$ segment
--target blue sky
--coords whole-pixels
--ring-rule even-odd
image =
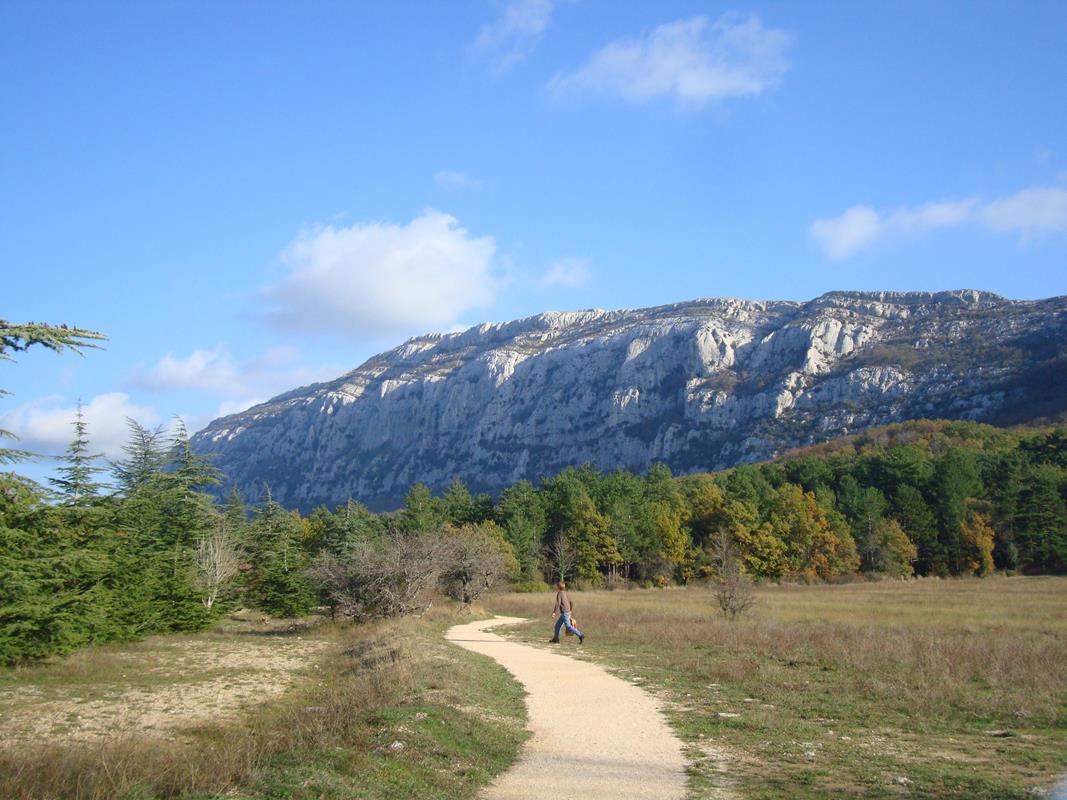
[[[56,453],[69,438],[71,410],[81,397],[99,450],[117,452],[126,414],[152,425],[179,414],[196,430],[214,417],[311,381],[332,378],[412,335],[559,309],[640,307],[710,296],[804,300],[833,289],[929,290],[974,287],[1021,299],[1067,294],[1067,8],[1062,2],[725,3],[570,0],[468,0],[454,3],[7,3],[0,5],[0,205],[4,319],[74,323],[108,333],[108,347],[82,359],[35,350],[0,368],[0,426],[17,432],[29,449]],[[21,470],[41,477],[43,464]]]

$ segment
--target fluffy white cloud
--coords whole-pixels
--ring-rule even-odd
[[[469,49],[476,55],[489,60],[498,72],[504,72],[527,57],[536,47],[550,24],[553,7],[553,0],[508,0],[503,6],[500,16],[482,27]]]
[[[51,396],[19,406],[0,417],[0,429],[10,430],[19,437],[18,447],[42,454],[58,454],[63,452],[73,437],[72,424],[75,418],[76,406],[63,406],[59,397]],[[128,394],[115,392],[96,396],[82,407],[92,453],[102,453],[109,458],[118,457],[127,438],[126,417],[135,419],[144,426],[155,426],[161,419],[154,408],[133,403]]]
[[[198,389],[228,393],[233,391],[240,380],[238,372],[225,352],[220,350],[203,350],[197,349],[185,358],[176,357],[173,353],[167,353],[147,372],[134,377],[133,383],[139,387],[155,391],[163,391],[177,389]]]
[[[784,31],[765,28],[757,16],[745,18],[726,13],[713,22],[702,16],[661,25],[641,36],[612,42],[593,54],[585,64],[573,73],[557,75],[549,84],[550,91],[557,95],[592,92],[614,95],[633,102],[669,95],[683,105],[698,105],[725,97],[757,94],[777,84],[787,70],[786,54],[791,36]]]
[[[310,366],[299,364],[300,352],[289,346],[273,348],[258,356],[235,365],[226,350],[221,346],[213,350],[195,350],[184,358],[168,353],[150,368],[134,376],[130,381],[133,386],[151,391],[200,390],[228,398],[225,404],[231,413],[279,393],[311,383],[327,380],[340,376],[348,367],[326,364]],[[253,401],[234,400],[250,395],[257,399]],[[247,402],[240,408],[233,408],[234,403]]]
[[[915,209],[907,208],[881,213],[865,205],[852,206],[837,218],[815,220],[810,227],[809,233],[828,257],[834,259],[846,258],[881,241],[911,237],[939,229],[955,227],[965,224],[978,224],[996,233],[1019,233],[1025,238],[1041,234],[1067,231],[1067,190],[1053,187],[1025,189],[1007,197],[984,203],[974,198],[956,201],[930,203]]]
[[[452,216],[430,209],[406,225],[379,223],[355,224],[347,227],[321,226],[303,231],[281,256],[290,269],[289,276],[263,291],[265,318],[289,330],[342,332],[355,336],[407,333],[451,327],[466,310],[489,307],[494,301],[498,282],[492,271],[496,246],[492,237],[473,238]]]
[[[543,288],[561,287],[572,288],[578,288],[589,284],[592,278],[592,272],[590,263],[587,259],[571,258],[566,258],[554,262],[539,280],[539,285]]]

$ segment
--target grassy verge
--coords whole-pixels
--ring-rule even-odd
[[[20,740],[0,748],[0,795],[7,800],[55,800],[259,798],[334,800],[357,798],[468,798],[515,759],[525,735],[522,689],[495,663],[444,643],[442,631],[457,620],[445,612],[431,619],[395,621],[369,626],[321,626],[298,635],[322,646],[310,649],[291,686],[273,701],[249,708],[236,719],[185,726],[158,736],[135,730],[92,740],[52,736],[46,741]],[[26,692],[121,698],[125,689],[167,683],[180,671],[182,685],[196,685],[199,676],[189,674],[189,657],[239,633],[221,631],[197,637],[161,638],[125,648],[113,647],[80,653],[66,660],[0,673],[0,698]],[[222,668],[217,659],[206,664],[203,673],[215,679]],[[176,666],[172,653],[180,652],[185,660]]]
[[[768,587],[758,590],[758,606],[743,619],[730,623],[715,616],[712,594],[705,588],[576,593],[576,616],[590,637],[583,648],[564,646],[568,652],[599,660],[619,673],[643,683],[668,700],[672,724],[690,748],[692,796],[758,798],[897,797],[993,799],[1028,798],[1052,786],[1067,760],[1067,578],[999,578],[982,580],[893,582],[839,586]],[[492,599],[494,612],[542,617],[541,621],[511,634],[543,645],[551,596],[507,595]]]

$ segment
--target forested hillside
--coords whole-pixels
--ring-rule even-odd
[[[497,499],[473,494],[458,479],[439,497],[417,484],[396,513],[374,514],[356,501],[302,515],[273,501],[268,487],[248,505],[235,491],[221,504],[205,492],[221,478],[207,458],[193,454],[181,425],[168,435],[131,422],[126,455],[112,468],[112,487],[105,492],[91,466],[89,435],[80,421],[53,492],[8,472],[0,476],[0,662],[8,663],[62,653],[85,644],[205,627],[226,610],[245,605],[278,615],[303,615],[319,604],[360,619],[422,611],[436,586],[468,603],[503,573],[533,589],[559,576],[587,587],[629,583],[658,586],[716,577],[709,546],[714,534],[727,531],[749,576],[765,580],[834,581],[858,575],[984,575],[996,569],[1043,573],[1067,571],[1067,432],[1061,429],[1008,431],[974,422],[915,422],[890,426],[766,463],[705,475],[674,476],[661,464],[642,476],[619,470],[607,474],[588,466],[509,486]]]

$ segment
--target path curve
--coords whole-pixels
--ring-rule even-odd
[[[608,673],[602,667],[554,652],[506,640],[486,629],[528,621],[512,617],[498,617],[451,627],[445,635],[448,640],[467,649],[494,658],[525,686],[531,736],[518,762],[489,785],[480,796],[484,800],[603,800],[607,798],[625,798],[635,800],[682,800],[686,794],[686,763],[680,742],[667,725],[658,702],[641,689]]]

